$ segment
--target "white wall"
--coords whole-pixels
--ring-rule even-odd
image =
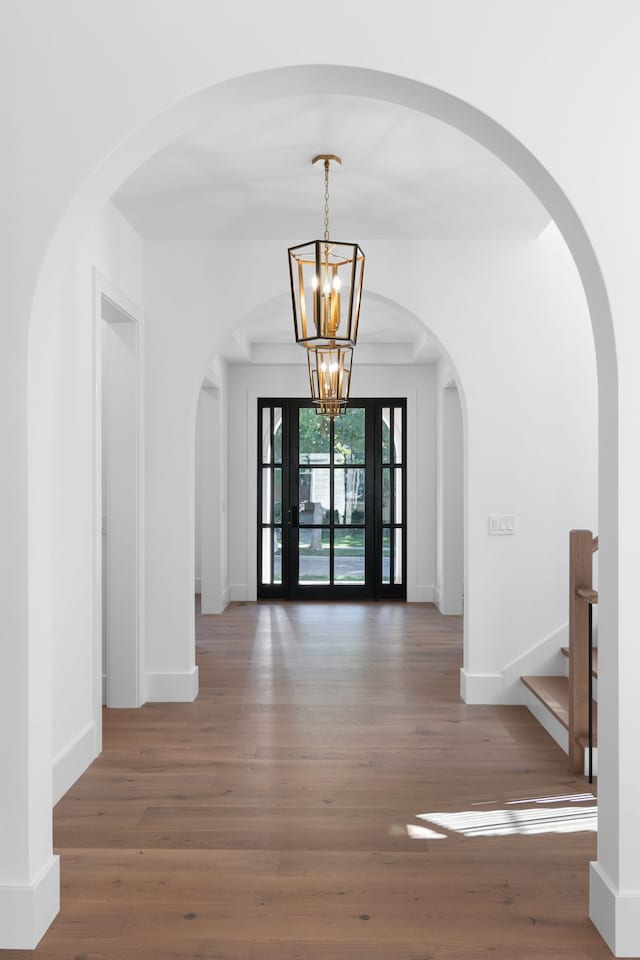
[[[443,359],[438,363],[437,378],[437,439],[436,443],[437,483],[437,517],[436,602],[443,615],[459,615],[463,613],[464,586],[464,437],[460,399],[447,362]]]
[[[42,368],[43,394],[46,398],[50,448],[49,469],[52,525],[51,550],[51,624],[53,647],[53,714],[52,718],[54,797],[60,797],[99,751],[101,742],[100,721],[101,686],[100,573],[96,550],[96,532],[99,528],[101,509],[99,497],[100,441],[95,427],[99,419],[96,395],[98,343],[102,322],[96,301],[96,273],[141,309],[143,302],[141,240],[113,205],[109,205],[83,241],[73,268],[68,272],[61,309],[52,309],[47,343],[42,343],[44,362]]]
[[[227,479],[228,475],[227,450],[227,425],[224,416],[226,392],[226,365],[221,363],[220,387],[208,376],[199,395],[196,424],[195,545],[195,592],[201,594],[201,613],[206,614],[217,614],[222,612],[228,604],[230,595],[228,575],[227,508]]]
[[[46,363],[38,363],[39,342],[47,342],[52,300],[71,252],[99,207],[135,165],[184,128],[200,121],[205,98],[196,94],[222,81],[258,72],[259,96],[269,87],[269,70],[291,64],[291,31],[273,29],[274,23],[298,24],[304,39],[297,60],[313,81],[327,56],[323,34],[311,30],[295,5],[279,0],[269,5],[129,2],[89,5],[70,0],[47,4],[11,0],[3,5],[2,60],[12,82],[0,86],[3,116],[7,116],[8,149],[0,154],[0,183],[7,200],[0,246],[0,279],[7,307],[0,358],[0,411],[5,467],[0,477],[2,610],[9,642],[0,646],[1,753],[7,782],[5,827],[0,834],[0,915],[10,918],[15,887],[23,903],[31,903],[31,884],[53,875],[48,798],[42,779],[50,764],[50,651],[48,566],[32,548],[50,543],[48,488],[42,493],[39,468],[47,445],[33,421]],[[346,71],[332,67],[333,91],[365,88],[369,95],[392,96],[405,77],[408,105],[424,103],[490,145],[538,189],[559,220],[581,266],[598,342],[601,395],[602,487],[601,587],[602,609],[601,738],[599,859],[592,910],[609,943],[630,956],[640,949],[637,897],[640,881],[640,835],[636,829],[640,776],[627,766],[640,735],[636,682],[640,661],[636,624],[637,545],[640,528],[640,460],[637,437],[639,415],[640,291],[635,265],[640,208],[637,47],[640,9],[626,0],[614,6],[570,0],[565,3],[452,0],[425,5],[405,0],[371,18],[368,5],[356,2],[343,9],[344,28],[332,38],[331,61],[351,65]],[[504,636],[518,639],[517,624],[496,601],[479,620],[479,638],[489,644],[494,669],[505,660]],[[495,396],[472,416],[468,405],[469,478],[485,452],[472,439],[474,426],[486,420],[494,430]],[[470,485],[469,517],[484,518],[496,499],[504,509],[509,495],[503,486],[474,496]],[[489,573],[496,576],[516,547],[485,543]],[[470,563],[482,562],[482,542],[469,530]],[[421,25],[389,44],[399,18]],[[563,489],[580,479],[564,466],[554,471]],[[285,90],[304,79],[299,72],[277,76]],[[545,425],[538,423],[533,449],[544,447]],[[517,396],[518,363],[506,394]],[[460,269],[449,281],[452,290],[467,278]],[[518,461],[530,469],[539,465],[524,452]],[[354,46],[351,38],[365,28],[367,41]],[[466,314],[477,316],[478,299],[466,303]],[[192,593],[193,569],[185,575],[185,593]],[[482,584],[472,606],[483,611]],[[193,509],[186,509],[182,519],[192,527]],[[544,592],[553,600],[555,589],[545,579]],[[555,544],[547,539],[549,559],[556,556]],[[589,509],[577,519],[590,526]],[[519,413],[535,414],[526,401]],[[250,14],[253,31],[243,29]]]
[[[537,648],[540,661],[547,660],[547,649],[564,643],[567,618],[567,540],[571,527],[598,529],[597,490],[597,395],[595,359],[584,296],[574,264],[554,225],[548,227],[537,241],[446,242],[428,241],[405,244],[401,252],[384,242],[367,244],[377,262],[377,291],[393,299],[403,295],[405,307],[417,316],[428,318],[429,326],[447,349],[462,395],[466,442],[465,461],[466,478],[465,667],[462,677],[462,694],[469,702],[517,701],[518,691],[510,678],[505,685],[505,668]],[[516,537],[489,537],[487,520],[490,514],[515,514],[519,528]]]
[[[411,601],[431,602],[434,598],[435,564],[435,365],[397,366],[358,365],[356,356],[352,378],[351,397],[407,397],[407,517],[407,598]],[[257,442],[257,397],[306,397],[309,391],[307,365],[275,366],[257,365],[230,365],[229,371],[229,488],[231,492],[229,513],[231,600],[255,600],[256,594],[257,560],[256,553],[257,490],[256,486]]]
[[[147,694],[148,700],[192,701],[198,693],[198,680],[194,640],[195,624],[194,607],[195,559],[196,417],[200,391],[207,372],[217,317],[212,322],[211,291],[206,285],[215,281],[202,248],[190,246],[180,237],[144,237],[146,338],[145,345],[146,480],[146,648]]]

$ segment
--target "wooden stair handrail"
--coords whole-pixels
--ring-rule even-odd
[[[597,548],[598,541],[589,530],[571,530],[570,535],[569,605],[569,758],[571,771],[581,775],[584,771],[584,737],[588,735],[589,725],[590,682],[589,673],[589,621],[591,604],[597,601],[597,593],[593,588],[593,554]]]

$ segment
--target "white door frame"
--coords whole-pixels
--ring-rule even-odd
[[[139,707],[146,699],[144,660],[144,444],[143,311],[94,268],[94,322],[96,393],[95,414],[95,567],[94,590],[95,707],[97,727],[101,727],[102,704],[112,707]],[[104,363],[117,363],[124,388],[119,394],[110,390],[104,374]],[[109,589],[107,597],[106,672],[103,676],[103,573],[115,592]],[[133,406],[133,432],[117,434],[118,428],[110,429],[109,419],[114,417],[129,425]],[[124,334],[125,349],[119,349],[117,339],[111,335],[120,324]],[[103,538],[107,536],[107,567],[103,572]],[[103,317],[103,297],[111,307],[108,318]],[[103,509],[103,493],[109,505],[106,518]],[[119,623],[119,629],[111,633],[110,623]],[[110,345],[109,356],[104,355],[104,343]],[[109,451],[121,460],[115,462]]]
[[[207,378],[201,389],[198,404],[196,430],[197,495],[199,504],[199,528],[196,532],[196,541],[199,545],[200,555],[200,573],[201,613],[206,614],[220,614],[225,608],[229,599],[222,582],[222,553],[223,547],[222,524],[222,482],[221,469],[223,458],[221,439],[221,402],[220,389]]]

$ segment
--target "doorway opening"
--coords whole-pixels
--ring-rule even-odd
[[[406,399],[352,399],[345,414],[332,418],[318,415],[311,401],[304,399],[258,399],[258,598],[333,600],[406,599],[406,486],[407,480]]]
[[[102,488],[102,645],[103,703],[109,707],[138,707],[143,702],[141,656],[140,569],[139,437],[140,425],[139,396],[139,337],[137,319],[102,291],[100,295],[101,368]]]

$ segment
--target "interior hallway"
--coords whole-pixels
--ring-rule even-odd
[[[62,911],[34,954],[6,950],[1,956],[73,960],[394,960],[520,960],[607,958],[612,956],[587,918],[587,864],[596,855],[594,832],[469,837],[415,817],[422,813],[506,809],[507,822],[522,805],[504,805],[511,800],[583,793],[589,784],[568,774],[566,758],[524,707],[464,706],[457,695],[462,649],[460,618],[443,618],[431,604],[332,604],[233,603],[222,616],[197,618],[200,697],[194,704],[149,704],[139,710],[107,710],[104,715],[104,752],[55,809],[55,849],[62,854]],[[406,825],[443,834],[443,839],[411,839]]]

